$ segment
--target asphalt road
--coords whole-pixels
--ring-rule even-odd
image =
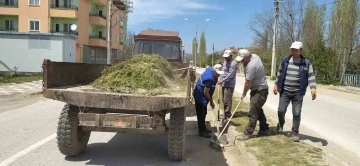
[[[226,149],[224,153],[218,152],[208,146],[209,140],[196,136],[196,117],[193,111],[187,118],[187,124],[186,151],[186,159],[181,162],[172,162],[167,159],[167,135],[146,135],[124,134],[92,132],[88,146],[84,154],[78,157],[68,158],[61,154],[58,150],[56,142],[56,132],[58,117],[62,108],[65,103],[45,99],[38,95],[32,96],[24,97],[12,103],[8,102],[10,98],[0,98],[1,105],[9,105],[6,107],[0,107],[0,166],[11,165],[17,166],[60,165],[58,166],[77,165],[100,165],[133,166],[169,166],[173,165],[180,166],[184,165],[189,166],[198,166],[202,165],[221,166],[234,165],[232,166],[244,165],[248,165],[243,158],[243,155],[232,147]]]
[[[334,146],[349,152],[353,159],[355,158],[360,159],[360,130],[357,128],[360,126],[360,95],[356,95],[343,92],[332,91],[319,88],[316,100],[312,100],[309,90],[304,98],[302,113],[302,116],[300,133],[304,130],[311,129],[313,137],[315,135],[328,144],[333,143],[338,144]],[[271,92],[274,86],[274,81],[269,81],[269,95],[265,106],[271,109],[273,115],[277,118],[276,116],[279,100],[279,95],[275,95]],[[244,84],[245,80],[243,76],[236,76],[236,85],[235,90],[238,94],[242,94]],[[292,125],[292,107],[290,103],[286,116],[288,120],[286,122],[287,125]],[[197,73],[202,73],[205,69],[197,69]],[[359,99],[355,103],[353,98]],[[338,151],[336,155],[342,155]],[[248,98],[250,95],[250,91],[247,96]],[[265,113],[269,115],[269,112]]]

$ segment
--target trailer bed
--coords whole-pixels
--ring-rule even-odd
[[[161,95],[151,96],[134,94],[118,93],[103,91],[93,87],[89,84],[101,75],[101,71],[109,65],[87,64],[59,62],[52,62],[46,59],[43,64],[44,84],[43,95],[48,98],[61,101],[67,103],[81,107],[125,110],[144,111],[160,111],[184,107],[191,105],[190,96],[190,83],[186,88],[169,90],[170,93]]]

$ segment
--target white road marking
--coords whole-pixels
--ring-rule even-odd
[[[5,160],[0,163],[0,166],[6,166],[14,162],[20,158],[24,156],[34,150],[46,143],[55,138],[56,137],[56,133],[53,134],[36,143],[21,151],[17,153],[9,158]]]

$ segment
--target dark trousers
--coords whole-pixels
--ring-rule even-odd
[[[198,127],[200,133],[206,131],[205,119],[207,114],[207,106],[204,106],[202,103],[195,100],[195,105],[197,117]]]
[[[250,135],[254,132],[256,125],[256,124],[259,119],[260,129],[261,130],[269,130],[269,126],[268,126],[266,117],[262,108],[265,103],[267,99],[268,93],[269,95],[268,89],[262,89],[264,90],[255,91],[251,91],[250,96],[250,109],[248,114],[249,120],[249,121],[245,130],[244,133]]]
[[[224,106],[224,110],[225,114],[231,114],[232,104],[232,100],[234,89],[234,88],[223,87],[222,90],[222,97]]]
[[[280,98],[278,112],[279,124],[280,124],[282,128],[285,122],[285,116],[287,109],[288,106],[291,100],[292,105],[293,123],[292,128],[292,132],[298,134],[299,132],[300,123],[301,119],[301,112],[303,100],[303,96],[298,92],[293,92],[285,91],[280,94]]]

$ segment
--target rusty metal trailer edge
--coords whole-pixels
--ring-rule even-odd
[[[185,96],[144,96],[110,93],[71,91],[62,90],[59,87],[83,84],[89,84],[97,78],[101,76],[101,72],[110,65],[60,62],[53,62],[46,59],[43,63],[43,95],[48,98],[61,101],[66,103],[60,116],[57,134],[58,145],[60,152],[67,156],[77,156],[84,152],[90,136],[91,131],[149,134],[168,134],[168,154],[170,160],[178,161],[183,159],[185,152],[185,107],[193,104],[190,100],[191,87],[196,79],[189,76],[194,74],[191,69],[185,70],[186,78],[188,83]],[[170,112],[169,126],[165,126],[165,114]],[[173,64],[178,68],[187,68],[189,64],[179,64]]]

